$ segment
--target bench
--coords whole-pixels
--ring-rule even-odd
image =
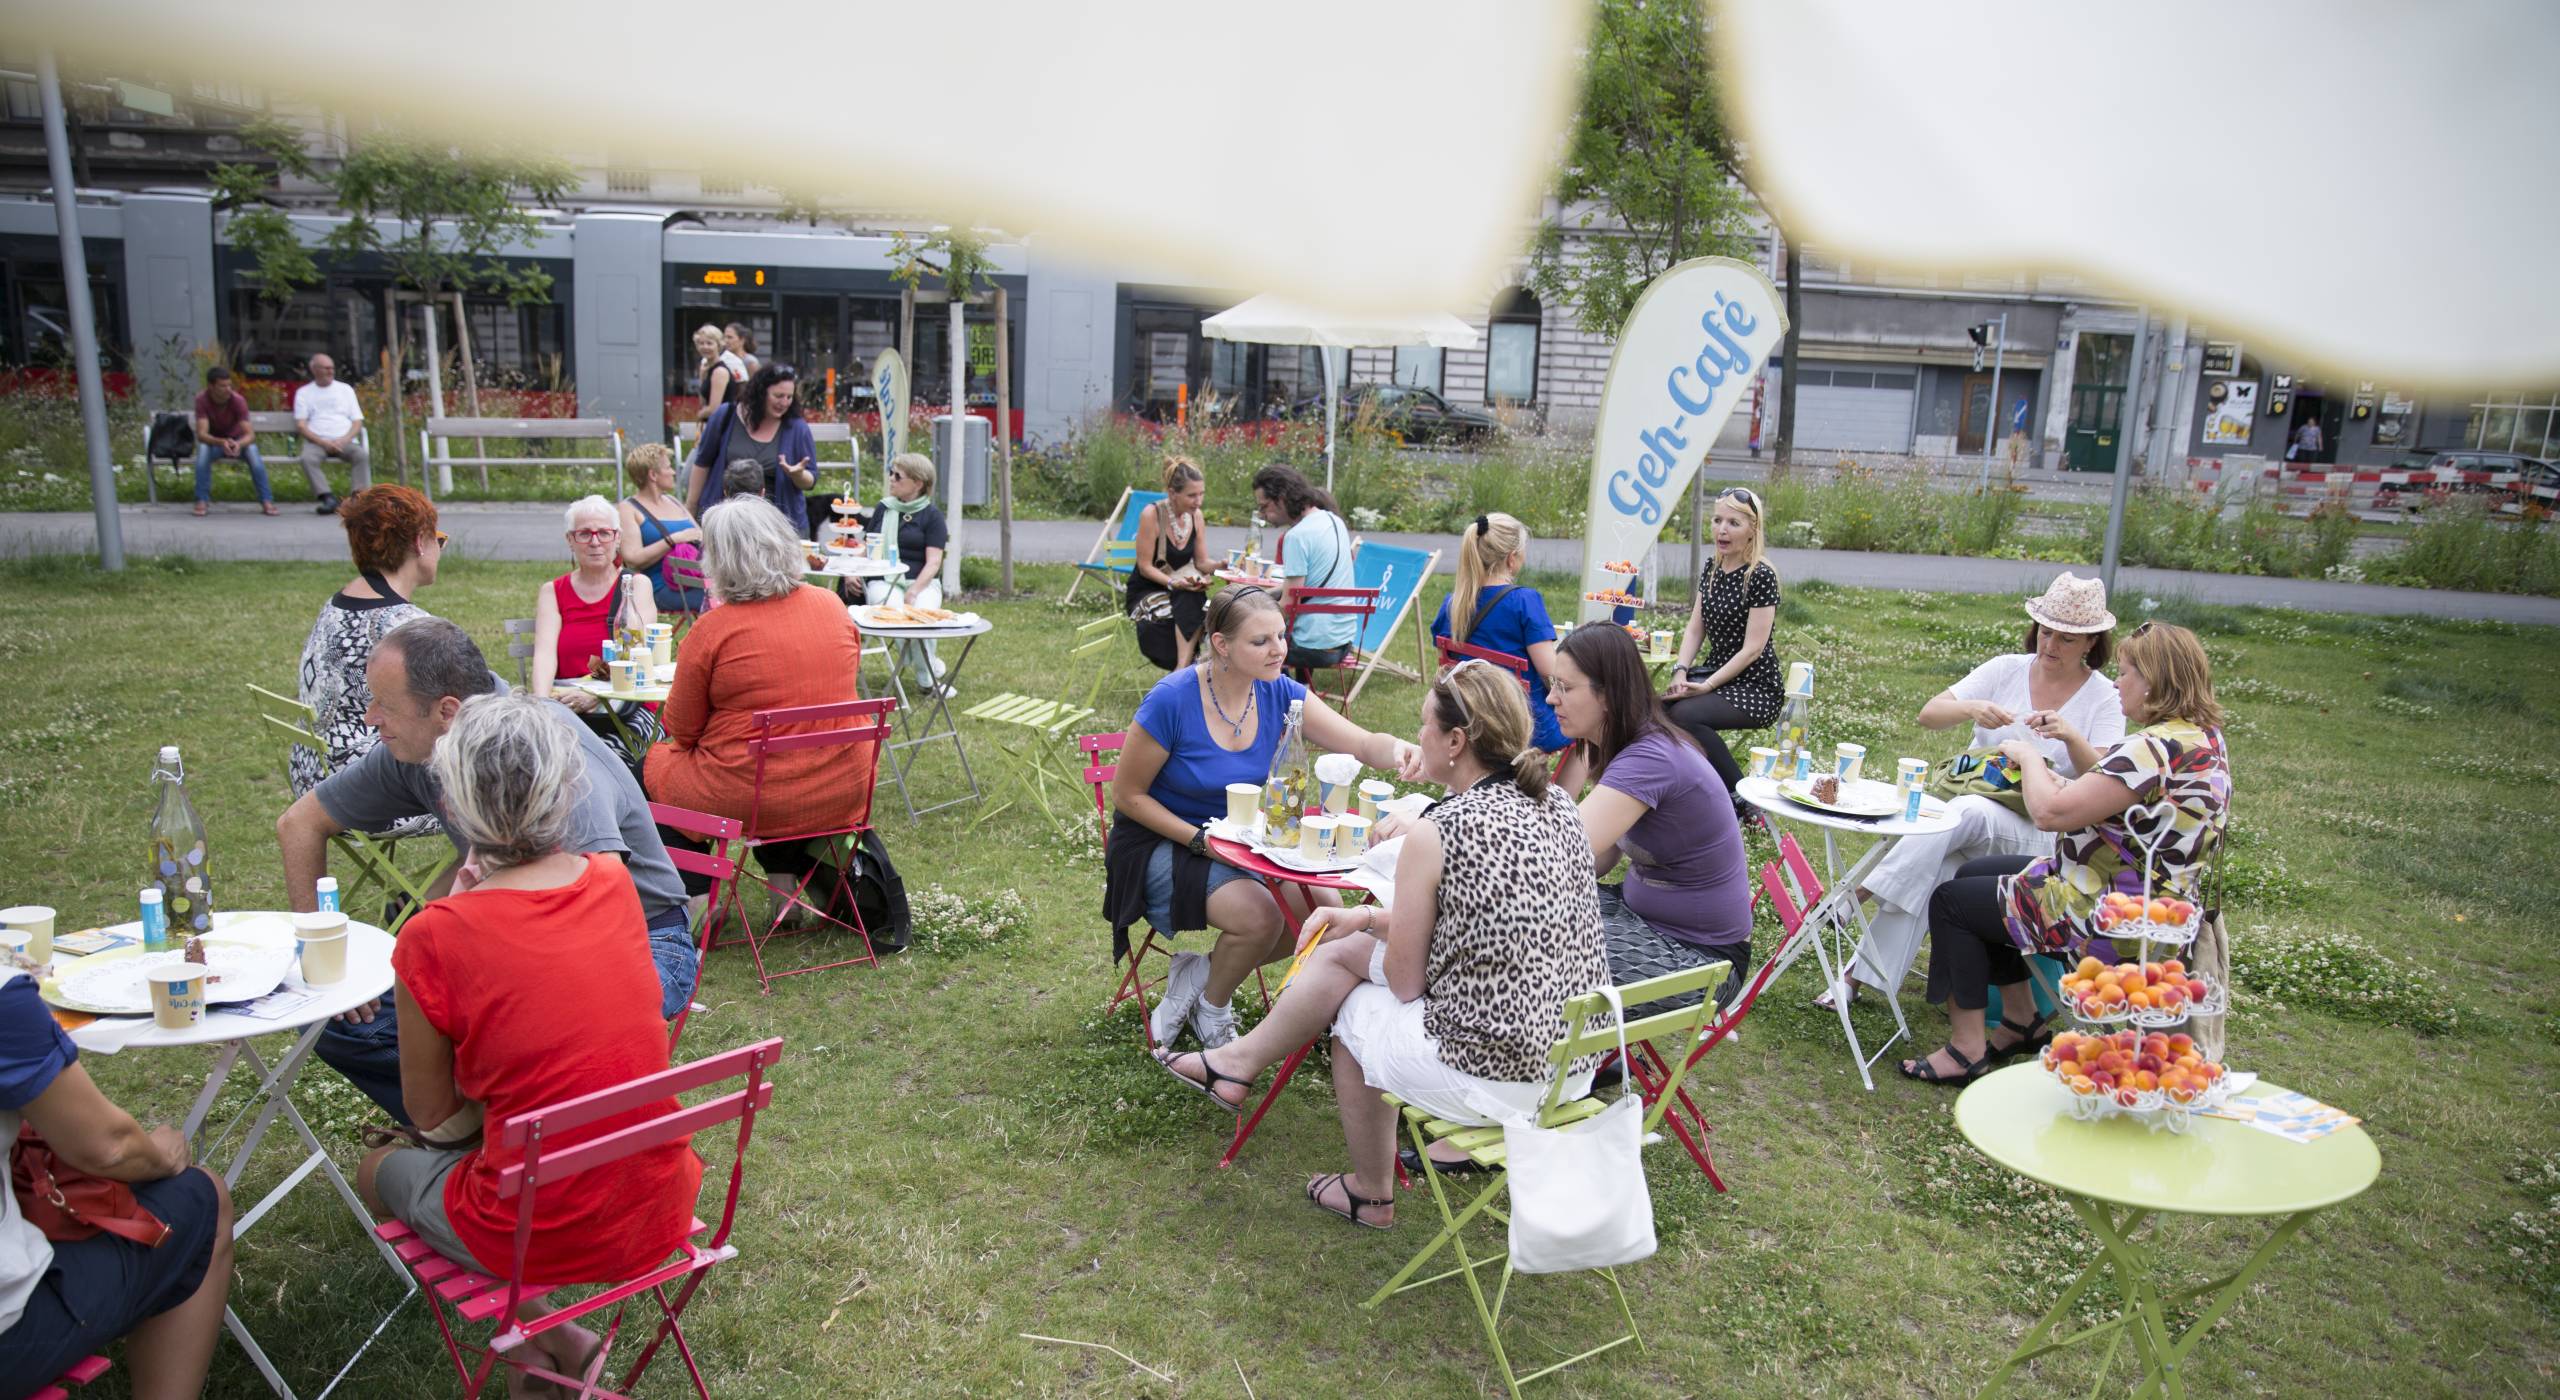
[[[481,488],[487,489],[489,466],[603,466],[611,474],[604,486],[606,494],[619,494],[624,447],[621,433],[611,418],[509,418],[429,417],[421,433],[422,457],[427,467],[422,480],[431,499],[438,476],[456,465],[476,467]],[[577,456],[454,456],[453,438],[518,442],[594,442],[600,451]]]
[[[302,440],[290,410],[252,410],[249,416],[250,426],[258,438],[280,437],[288,440],[288,449],[280,456],[269,453],[264,442],[258,444],[263,455],[269,458],[271,480],[278,464],[290,465],[298,462]],[[146,492],[148,500],[156,505],[156,465],[161,458],[149,456],[149,425],[145,425]],[[192,463],[193,450],[192,446],[185,457],[169,458],[178,471],[181,486],[189,484],[186,474]],[[359,425],[359,441],[370,455],[369,421]],[[167,411],[192,422],[192,407]]]
[[[845,465],[851,469],[853,476],[853,498],[860,499],[859,476],[862,462],[861,441],[850,422],[805,420],[818,449],[818,459],[813,467],[820,470],[835,465]],[[687,479],[682,469],[697,450],[705,424],[698,420],[685,420],[674,425],[673,437],[679,470],[679,496],[683,491],[682,482]],[[827,450],[830,444],[842,444],[847,451],[842,463],[829,460]]]

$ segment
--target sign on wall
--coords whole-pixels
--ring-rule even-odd
[[[1640,559],[1651,548],[1722,428],[1782,342],[1786,321],[1776,288],[1762,272],[1736,259],[1710,257],[1681,262],[1653,282],[1641,295],[1618,338],[1606,383],[1595,440],[1582,573],[1584,593],[1614,588],[1623,580],[1602,570],[1603,563]],[[1607,616],[1609,605],[1585,601],[1577,612],[1584,621]]]
[[[2246,445],[2252,435],[2260,385],[2257,380],[2232,378],[2214,382],[2206,387],[2206,414],[2203,440],[2206,444]]]
[[[2201,373],[2208,376],[2237,376],[2240,372],[2242,347],[2240,342],[2216,342],[2208,341],[2205,347],[2201,363]]]

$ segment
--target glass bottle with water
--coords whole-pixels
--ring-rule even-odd
[[[1810,704],[1813,681],[1813,665],[1809,662],[1797,662],[1790,665],[1785,697],[1775,725],[1777,757],[1775,775],[1780,778],[1792,777],[1797,772],[1799,755],[1808,747]]]
[[[1263,790],[1264,843],[1283,848],[1295,846],[1312,787],[1311,758],[1302,732],[1303,700],[1293,700],[1287,713],[1286,728]]]
[[[166,745],[159,750],[152,778],[159,791],[149,829],[150,858],[147,885],[160,893],[171,938],[179,940],[211,931],[214,908],[209,875],[206,829],[187,793],[179,748]]]

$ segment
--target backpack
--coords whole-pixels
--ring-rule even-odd
[[[146,457],[153,460],[162,459],[181,461],[193,455],[199,445],[188,413],[165,411],[153,414],[147,434]]]
[[[831,897],[827,913],[849,921],[856,915],[875,952],[884,954],[904,951],[912,940],[912,916],[904,885],[877,830],[865,829],[852,853],[853,867],[846,872],[856,908],[846,911]],[[810,851],[826,864],[837,864],[843,850],[832,838],[811,842]]]

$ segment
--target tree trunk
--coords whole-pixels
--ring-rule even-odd
[[[384,356],[394,427],[394,446],[400,481],[404,486],[409,484],[410,462],[406,450],[405,390],[405,356],[402,351],[403,324],[398,314],[394,291],[386,287],[383,294],[383,323],[386,331]]]
[[[455,344],[470,413],[474,417],[484,416],[476,381],[476,371],[463,293],[458,289],[451,294],[456,313]],[[475,439],[475,455],[485,458],[489,455],[484,439]],[[479,470],[482,486],[486,488],[487,468],[484,463]]]
[[[1792,463],[1793,437],[1802,313],[1800,286],[1801,261],[1800,250],[1795,241],[1780,230],[1784,245],[1784,297],[1787,322],[1783,345],[1784,366],[1781,379],[1772,481],[1782,480]]]
[[[1009,597],[1014,589],[1012,540],[1013,504],[1011,485],[1012,455],[1010,437],[1010,411],[1009,296],[1006,289],[998,285],[994,291],[996,406],[995,442],[999,517],[1000,591]]]

